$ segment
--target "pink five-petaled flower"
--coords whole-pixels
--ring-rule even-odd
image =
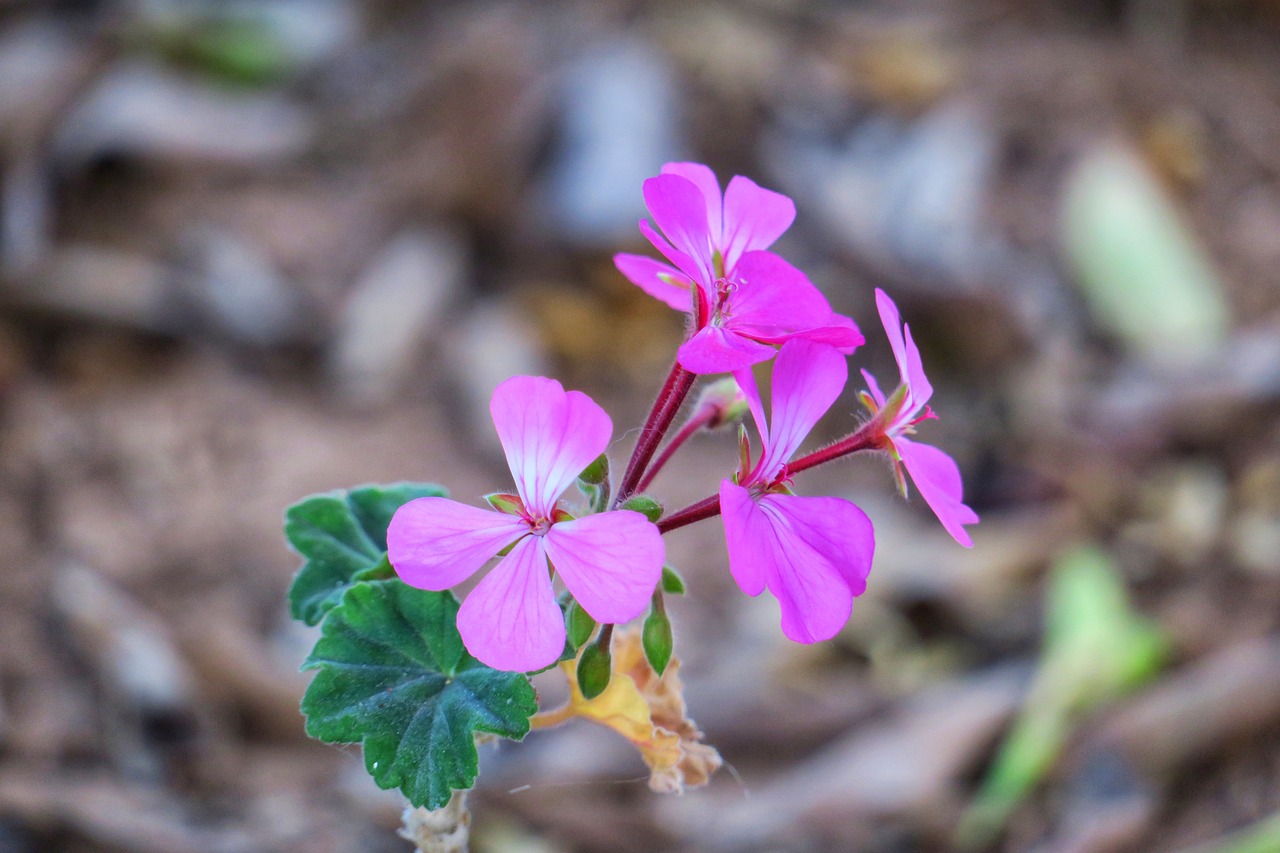
[[[907,439],[920,421],[937,417],[927,405],[932,393],[932,388],[924,373],[919,352],[912,338],[909,327],[902,323],[896,306],[887,294],[877,288],[876,298],[879,314],[891,344],[901,377],[900,387],[887,399],[870,373],[862,371],[877,412],[876,417],[882,424],[882,446],[892,454],[900,487],[906,492],[899,465],[905,467],[923,497],[948,532],[963,546],[972,548],[973,542],[963,526],[979,522],[977,514],[962,501],[962,481],[958,466],[950,456],[937,448]]]
[[[481,509],[438,497],[419,498],[399,508],[388,529],[388,557],[401,579],[413,587],[440,591],[461,583],[507,546],[511,549],[469,594],[458,612],[457,623],[464,645],[480,661],[497,669],[525,672],[545,667],[557,661],[565,645],[565,626],[552,584],[548,561],[586,612],[599,622],[624,623],[643,612],[661,576],[665,548],[657,527],[636,511],[612,511],[573,519],[557,508],[557,501],[581,471],[604,451],[611,438],[612,424],[607,414],[584,393],[564,390],[559,381],[522,375],[501,383],[492,395],[491,413],[520,497],[507,500],[511,513]]]
[[[659,176],[646,180],[643,190],[646,203],[665,240],[643,220],[639,229],[671,264],[638,255],[615,255],[615,265],[629,280],[675,309],[694,314],[694,334],[679,348],[679,364],[696,375],[730,372],[772,358],[776,346],[796,336],[829,343],[847,354],[865,341],[851,319],[834,313],[825,298],[803,273],[777,255],[765,250],[788,228],[796,216],[793,202],[785,196],[762,188],[746,177],[734,176],[723,195],[711,169],[698,163],[667,163]]]
[[[801,497],[788,493],[786,464],[814,425],[838,397],[848,377],[844,356],[830,346],[793,339],[782,346],[773,369],[771,420],[766,422],[760,396],[749,368],[735,374],[747,398],[764,446],[762,457],[747,473],[739,472],[738,484],[726,478],[720,486],[720,500],[731,572],[742,590],[753,597],[767,587],[781,604],[783,634],[796,642],[811,643],[832,638],[845,624],[851,615],[852,599],[864,591],[874,552],[874,532],[869,518],[853,503],[836,497]]]

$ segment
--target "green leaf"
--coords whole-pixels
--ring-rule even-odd
[[[1167,639],[1154,624],[1131,608],[1118,567],[1104,551],[1082,545],[1064,554],[1054,564],[1047,593],[1046,634],[1042,659],[1026,702],[1002,745],[972,805],[962,819],[958,833],[960,848],[969,849],[987,846],[1024,799],[1052,769],[1074,730],[1091,712],[1149,682],[1157,675],[1167,655]]]
[[[308,734],[330,743],[362,743],[368,772],[382,789],[399,788],[414,805],[435,809],[445,806],[453,791],[473,787],[478,768],[475,734],[482,731],[518,741],[530,730],[529,717],[538,710],[534,690],[525,675],[494,670],[478,662],[465,651],[456,627],[457,601],[450,592],[430,592],[412,588],[397,580],[355,583],[325,619],[320,640],[302,668],[319,671],[301,701]]]
[[[1066,259],[1073,268],[1085,299],[1097,320],[1133,349],[1162,361],[1179,360],[1213,351],[1227,334],[1231,322],[1223,284],[1201,242],[1140,156],[1129,148],[1106,144],[1085,155],[1066,185],[1062,220]]]
[[[295,577],[288,594],[292,617],[314,626],[337,604],[348,587],[357,581],[393,576],[385,557],[387,528],[394,513],[404,503],[420,497],[446,495],[445,489],[432,484],[398,483],[384,486],[364,486],[348,491],[340,490],[308,497],[286,510],[285,535],[291,545],[305,560]]]

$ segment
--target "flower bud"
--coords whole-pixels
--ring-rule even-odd
[[[578,661],[577,670],[578,686],[584,698],[590,700],[600,695],[607,687],[611,677],[612,664],[610,647],[606,637],[611,641],[611,634],[602,633],[596,642],[584,647]]]
[[[733,377],[725,377],[710,384],[703,390],[694,409],[695,412],[703,412],[709,409],[710,413],[705,425],[706,429],[715,429],[734,422],[743,417],[748,410],[748,401]]]
[[[627,499],[621,506],[621,509],[639,512],[644,515],[652,522],[656,523],[663,515],[663,506],[657,501],[647,495],[635,495]]]
[[[581,606],[577,601],[573,601],[569,606],[566,616],[566,628],[568,639],[574,649],[578,649],[589,640],[596,627],[597,623]]]
[[[655,602],[643,625],[642,642],[646,658],[656,674],[662,675],[671,658],[673,650],[673,636],[671,623],[660,602],[660,598],[655,598]]]

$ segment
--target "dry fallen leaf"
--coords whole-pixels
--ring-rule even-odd
[[[679,674],[679,659],[673,657],[662,676],[658,676],[649,665],[642,648],[640,631],[633,629],[616,633],[613,645],[613,675],[607,688],[593,700],[586,700],[577,686],[576,660],[560,663],[569,683],[570,699],[563,707],[533,717],[534,728],[545,728],[575,717],[582,717],[613,729],[632,742],[651,771],[649,787],[658,793],[683,793],[684,788],[705,785],[723,762],[716,749],[702,742],[703,734],[687,716]]]

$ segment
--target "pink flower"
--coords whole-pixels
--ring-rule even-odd
[[[891,344],[900,373],[901,385],[887,400],[875,380],[866,370],[862,371],[877,410],[877,417],[883,421],[883,443],[893,456],[900,489],[906,494],[900,466],[905,467],[925,500],[950,534],[964,547],[972,547],[972,540],[963,526],[979,522],[977,514],[962,502],[963,487],[958,466],[950,456],[937,448],[910,440],[905,436],[914,434],[916,424],[937,417],[927,405],[933,390],[923,371],[920,355],[908,326],[901,323],[900,315],[894,303],[885,292],[877,288],[876,297],[879,314]]]
[[[665,548],[657,527],[636,511],[612,511],[574,519],[556,506],[559,498],[581,471],[604,451],[611,438],[612,424],[607,414],[584,393],[564,390],[559,381],[520,375],[500,384],[492,396],[491,413],[520,496],[509,500],[511,513],[484,510],[439,497],[420,498],[402,506],[394,515],[388,531],[388,557],[401,579],[417,589],[444,590],[463,582],[503,549],[511,549],[465,598],[456,620],[465,647],[480,661],[497,669],[525,672],[546,667],[557,660],[565,647],[565,624],[552,587],[551,570],[557,573],[582,607],[599,622],[626,623],[643,612],[661,576]]]
[[[734,374],[747,397],[764,446],[762,458],[748,471],[739,473],[737,482],[725,479],[719,493],[732,575],[745,593],[754,597],[767,587],[781,604],[783,633],[795,642],[810,643],[831,638],[845,625],[851,615],[852,599],[864,591],[874,552],[874,534],[870,520],[854,503],[834,497],[798,497],[789,492],[786,464],[814,425],[838,397],[848,376],[844,357],[832,347],[804,340],[792,340],[782,345],[773,370],[772,418],[766,422],[758,389],[749,368]]]
[[[764,251],[789,227],[795,216],[794,204],[788,197],[762,188],[743,176],[734,176],[721,198],[720,186],[710,168],[697,163],[667,163],[659,176],[646,180],[643,191],[649,210],[666,239],[643,220],[640,229],[669,263],[638,255],[620,254],[614,257],[619,270],[642,289],[678,310],[692,313],[695,333],[679,350],[678,360],[685,369],[700,374],[731,372],[771,358],[777,345],[796,336],[821,341],[848,353],[865,341],[851,319],[834,313],[825,299],[804,274],[777,255]]]

